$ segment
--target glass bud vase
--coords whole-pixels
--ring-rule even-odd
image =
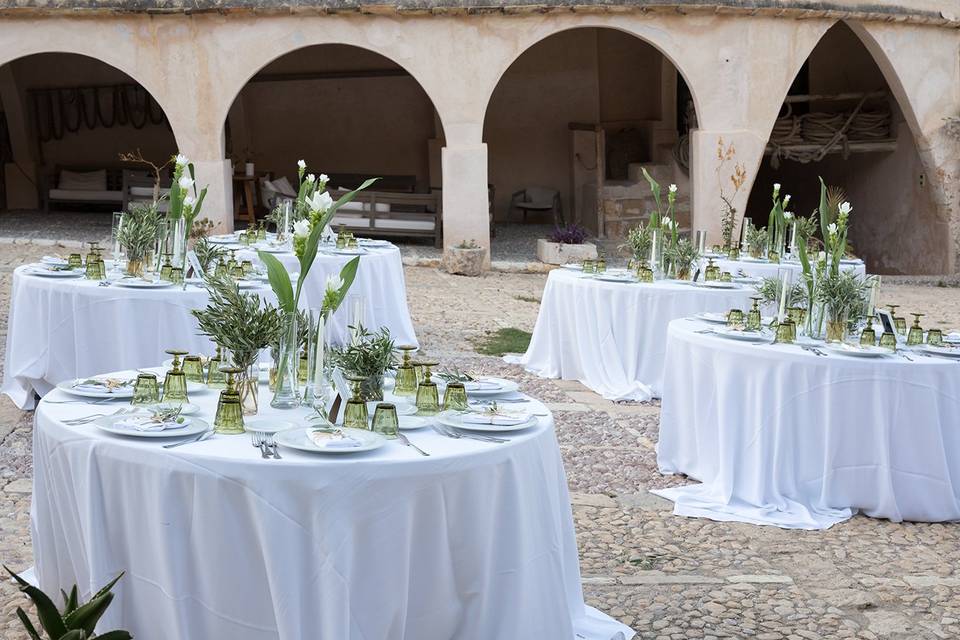
[[[259,364],[256,362],[237,373],[237,382],[236,387],[239,394],[243,415],[257,415],[259,408]]]
[[[299,374],[299,355],[298,316],[297,311],[284,313],[281,330],[274,395],[271,401],[271,407],[279,409],[292,409],[300,405],[298,380]]]
[[[847,335],[847,317],[837,317],[829,316],[826,322],[826,342],[844,342]]]

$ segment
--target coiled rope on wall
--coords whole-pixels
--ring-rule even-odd
[[[39,89],[30,91],[30,98],[33,106],[34,120],[40,142],[63,139],[66,134],[76,133],[83,127],[90,130],[100,127],[131,126],[138,130],[150,124],[159,125],[167,122],[164,112],[148,92],[141,85],[131,84],[89,87]]]

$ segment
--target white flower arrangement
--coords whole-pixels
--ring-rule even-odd
[[[293,228],[293,232],[295,237],[305,237],[309,236],[311,229],[311,225],[309,219],[303,219],[294,223]]]

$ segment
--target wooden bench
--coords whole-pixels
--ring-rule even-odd
[[[113,211],[119,210],[123,202],[123,177],[124,167],[120,166],[105,167],[101,166],[61,166],[57,165],[51,175],[46,175],[41,183],[44,212],[49,212],[54,205],[91,205],[109,209]],[[63,180],[63,172],[70,172],[88,177],[92,174],[101,171],[105,172],[105,179],[102,184],[92,187],[74,188]]]
[[[438,191],[431,193],[401,193],[381,191],[363,191],[353,201],[340,208],[331,223],[334,228],[344,226],[347,230],[373,236],[398,237],[433,237],[435,246],[441,247],[443,238],[442,227],[442,192]],[[335,200],[348,192],[338,190],[331,190],[330,194]]]

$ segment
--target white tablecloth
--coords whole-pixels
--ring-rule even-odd
[[[24,273],[25,267],[17,267],[13,276],[2,391],[21,409],[34,408],[34,392],[42,396],[60,381],[105,371],[153,366],[165,359],[165,349],[178,348],[195,353],[213,354],[213,346],[207,338],[198,334],[197,323],[190,311],[207,305],[208,295],[203,287],[189,285],[186,290],[173,286],[160,289],[132,289],[118,286],[100,287],[97,282],[81,278],[63,279],[35,276]],[[256,291],[275,300],[267,284]]]
[[[704,312],[725,312],[734,307],[748,309],[754,288],[713,289],[663,281],[652,284],[602,282],[566,269],[556,269],[549,274],[529,348],[521,358],[507,358],[541,377],[577,380],[607,399],[645,401],[661,395],[667,326],[670,321]]]
[[[381,247],[368,247],[360,257],[360,263],[354,283],[349,292],[348,296],[362,296],[365,301],[364,325],[372,332],[382,327],[388,328],[397,345],[407,344],[418,345],[407,303],[404,273],[399,249],[394,244]],[[338,275],[343,266],[355,256],[330,253],[328,248],[321,247],[304,284],[301,300],[301,307],[318,306],[322,303],[327,276]],[[342,342],[348,338],[346,302],[330,323],[333,341]],[[276,257],[285,265],[290,273],[298,273],[300,269],[298,260],[293,253],[276,253]],[[255,250],[244,249],[237,252],[238,259],[249,259],[259,262]]]
[[[960,519],[960,364],[952,360],[911,355],[912,361],[897,357],[869,360],[834,354],[823,358],[792,345],[756,346],[695,332],[703,324],[680,320],[670,324],[658,453],[659,468],[666,473],[684,473],[703,483],[658,492],[674,501],[676,514],[799,528],[823,529],[848,518],[858,510],[870,516],[900,521],[943,521]]]
[[[785,269],[791,272],[792,278],[796,279],[802,272],[801,263],[786,261],[779,263],[773,263],[765,261],[755,261],[751,259],[729,260],[725,258],[718,258],[713,261],[723,271],[728,272],[735,276],[742,274],[748,277],[761,278],[777,278],[781,269]],[[866,275],[866,268],[864,262],[842,263],[842,269],[853,271],[858,275],[862,277]],[[702,266],[706,266],[708,262],[705,258],[702,262]]]
[[[396,441],[370,453],[319,456],[282,449],[283,461],[263,460],[247,436],[223,436],[169,450],[156,442],[105,434],[94,426],[68,427],[60,420],[90,413],[93,406],[46,402],[66,395],[56,390],[38,406],[34,436],[33,548],[40,587],[54,593],[77,582],[85,597],[122,570],[126,572],[100,628],[127,628],[140,640],[231,639],[431,640],[556,639],[626,640],[634,632],[583,603],[576,543],[566,481],[551,417],[543,417],[536,427],[509,435],[508,445],[447,439],[429,429],[407,432],[410,439],[432,455],[427,459]],[[217,395],[209,392],[190,398],[211,416]],[[265,393],[261,396],[261,415],[302,415],[271,410]]]

